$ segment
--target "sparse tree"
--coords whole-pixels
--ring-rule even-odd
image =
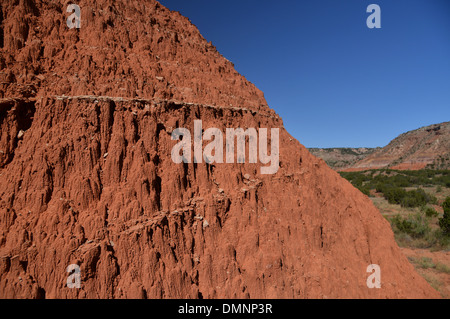
[[[443,208],[444,212],[443,219],[442,217],[439,221],[439,224],[442,230],[445,235],[450,235],[450,197],[447,197],[443,204]]]

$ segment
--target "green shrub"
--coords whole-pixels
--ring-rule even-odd
[[[442,206],[444,211],[444,215],[439,221],[439,225],[444,235],[449,236],[450,234],[450,197],[447,197]]]
[[[361,192],[367,196],[371,196],[370,192],[370,188],[367,186],[362,186],[358,187],[358,188]]]
[[[416,207],[420,207],[430,203],[436,203],[437,199],[433,196],[428,194],[422,189],[420,188],[416,190],[406,191],[400,187],[384,186],[380,185],[376,188],[379,190],[382,190],[384,197],[390,204],[398,204],[404,207],[411,208]]]
[[[402,232],[407,234],[414,238],[422,238],[429,234],[431,230],[429,223],[429,219],[423,214],[420,212],[409,216],[405,218],[400,215],[396,215],[396,216],[392,218],[392,223],[399,232]]]
[[[408,191],[401,200],[401,206],[404,207],[410,207],[408,208],[424,206],[429,203],[436,203],[437,199],[433,196],[426,193],[423,189],[419,188],[420,189]]]
[[[380,193],[384,193],[387,187],[385,183],[381,182],[377,182],[377,185],[376,183],[375,188],[376,192]]]
[[[406,191],[403,189],[396,187],[385,187],[383,190],[383,194],[385,199],[391,204],[401,204],[401,203],[403,199],[406,195]]]
[[[439,215],[437,211],[434,209],[430,207],[426,207],[424,210],[426,216],[431,218],[433,217],[437,217]]]

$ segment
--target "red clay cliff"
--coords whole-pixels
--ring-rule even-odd
[[[224,58],[184,16],[170,11],[155,1],[98,1],[80,0],[82,24],[80,29],[69,29],[66,24],[66,5],[57,1],[5,0],[1,3],[0,102],[0,298],[432,298],[440,296],[415,271],[396,245],[389,224],[368,199],[319,159],[313,156],[284,129],[282,120],[268,106],[261,91],[234,70],[233,64]],[[192,130],[195,119],[201,119],[205,128],[280,128],[280,168],[275,175],[260,175],[260,164],[175,164],[171,158],[171,151],[176,142],[171,139],[172,130],[182,127]],[[381,289],[368,289],[366,267],[377,263],[381,268]],[[70,263],[81,267],[81,289],[69,289],[66,285]]]

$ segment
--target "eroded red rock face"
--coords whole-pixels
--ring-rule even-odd
[[[1,148],[0,169],[0,298],[408,298],[438,297],[437,293],[417,274],[397,247],[388,223],[366,197],[310,153],[287,133],[280,118],[267,107],[261,92],[239,75],[185,18],[164,8],[155,1],[79,1],[83,16],[92,27],[66,31],[63,5],[21,0],[2,3],[4,41],[1,53],[1,74],[6,77],[1,90],[4,98],[0,104]],[[260,164],[175,164],[171,158],[173,129],[183,127],[192,130],[195,119],[201,119],[205,128],[280,128],[280,168],[275,175],[260,175]],[[369,264],[380,264],[382,289],[369,289],[366,284]],[[77,263],[81,268],[81,289],[68,289],[66,267]]]
[[[63,1],[15,0],[4,0],[1,5],[3,16],[2,24],[4,37],[0,66],[0,97],[66,95],[98,95],[156,99],[171,99],[188,102],[243,107],[257,108],[267,105],[262,92],[235,71],[233,64],[224,58],[213,45],[205,40],[195,26],[177,12],[172,12],[153,0],[141,1],[103,1],[85,0],[77,2],[81,9],[81,29],[69,29],[66,24],[67,12]]]

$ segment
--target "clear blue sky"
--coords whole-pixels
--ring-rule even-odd
[[[386,146],[390,140],[407,131],[428,125],[450,120],[450,0],[225,0],[160,0],[163,5],[186,16],[197,26],[204,37],[215,45],[221,54],[234,63],[237,71],[262,90],[269,105],[283,118],[286,129],[306,147],[366,147]],[[367,6],[374,3],[381,7],[382,29],[370,29],[366,27]]]

